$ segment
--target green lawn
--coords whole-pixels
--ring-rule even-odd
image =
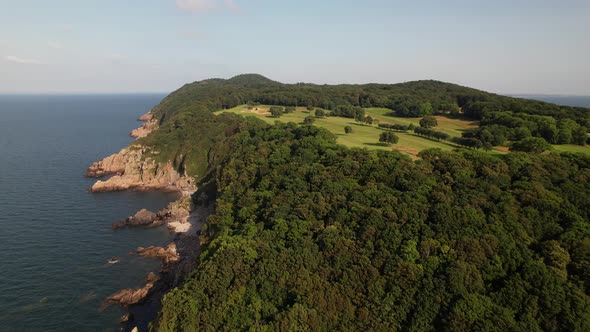
[[[553,151],[560,152],[566,152],[581,153],[590,154],[590,146],[586,146],[574,145],[566,144],[568,145],[552,145],[553,149]]]
[[[376,126],[371,126],[360,124],[349,118],[335,117],[317,118],[313,125],[325,128],[336,135],[338,143],[351,147],[362,147],[370,149],[377,149],[386,150],[397,149],[414,157],[419,151],[430,148],[439,148],[445,150],[451,150],[458,147],[454,144],[432,140],[418,136],[410,132],[404,133],[395,132],[399,137],[399,143],[388,147],[378,143],[379,137],[382,130]],[[242,105],[231,109],[216,112],[216,114],[223,112],[230,112],[247,116],[255,116],[269,123],[273,123],[276,121],[302,123],[304,118],[313,113],[308,111],[303,107],[298,107],[294,113],[285,114],[278,118],[273,117],[266,111],[271,107],[267,105],[261,105],[250,111],[248,109],[247,105]],[[400,118],[384,115],[392,111],[384,109],[371,108],[366,110],[367,114],[384,122],[407,124],[412,123],[418,125],[419,119]],[[453,123],[461,120],[444,121],[446,120],[439,120],[439,126],[435,129],[447,132],[453,136],[460,136],[460,129],[469,125],[467,124],[460,125]],[[344,126],[351,126],[354,132],[350,134],[344,134]]]
[[[408,154],[414,158],[418,152],[430,148],[439,148],[443,150],[451,150],[460,147],[452,143],[433,140],[418,136],[410,132],[402,133],[396,132],[400,142],[391,146],[386,146],[379,144],[378,139],[382,130],[376,126],[370,126],[358,123],[352,119],[339,117],[327,117],[315,120],[314,125],[325,128],[336,135],[338,143],[351,147],[362,147],[370,149],[390,150],[395,149]],[[314,114],[303,107],[298,107],[295,112],[283,115],[279,118],[274,118],[268,113],[269,105],[260,105],[249,111],[247,105],[241,105],[231,109],[215,112],[217,114],[224,112],[230,112],[246,116],[255,116],[271,124],[276,121],[302,123],[305,117]],[[454,137],[460,137],[464,130],[477,127],[479,123],[468,120],[436,116],[438,125],[435,130],[444,132]],[[366,114],[378,120],[382,123],[410,124],[419,125],[420,118],[405,118],[394,116],[391,110],[382,108],[366,108]],[[590,147],[573,145],[553,145],[553,151],[560,152],[575,152],[590,153]],[[354,129],[352,134],[344,134],[344,126],[350,126]],[[490,153],[504,153],[508,149],[500,147]]]

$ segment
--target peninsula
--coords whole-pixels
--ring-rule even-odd
[[[90,166],[87,176],[110,178],[96,181],[90,191],[139,190],[161,190],[181,192],[180,199],[156,214],[142,213],[122,224],[166,225],[179,236],[166,248],[136,248],[139,254],[163,259],[161,275],[150,275],[144,288],[118,292],[106,300],[128,306],[140,304],[153,296],[161,297],[161,309],[150,327],[158,331],[239,330],[365,330],[393,331],[550,330],[590,330],[590,149],[587,145],[590,110],[498,95],[439,81],[420,81],[395,84],[338,85],[284,84],[253,73],[226,79],[210,79],[184,85],[141,118],[143,125],[131,133],[136,139],[129,147]]]

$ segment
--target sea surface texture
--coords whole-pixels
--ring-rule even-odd
[[[129,131],[141,124],[135,120],[160,101],[164,95],[103,95],[99,96],[0,96],[0,331],[111,331],[117,328],[122,309],[115,307],[99,310],[104,298],[122,288],[140,286],[147,273],[158,271],[160,261],[127,255],[138,246],[161,245],[170,241],[170,236],[165,228],[111,230],[111,223],[124,218],[145,207],[154,211],[162,208],[173,198],[170,194],[127,192],[93,194],[86,191],[95,180],[83,177],[85,170],[92,162],[116,152],[130,143]],[[113,265],[106,262],[113,257],[120,257],[120,263]]]

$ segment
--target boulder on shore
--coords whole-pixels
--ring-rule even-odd
[[[143,247],[139,247],[135,250],[137,254],[142,257],[151,257],[161,259],[164,265],[167,266],[172,263],[177,262],[179,258],[176,248],[176,243],[174,242],[165,247],[150,246],[145,248]]]
[[[162,225],[163,221],[160,220],[156,214],[146,209],[142,209],[134,215],[122,221],[116,222],[111,225],[113,229],[121,228],[131,226],[144,226],[153,227]]]

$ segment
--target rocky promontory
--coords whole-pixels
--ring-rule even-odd
[[[131,131],[130,136],[136,138],[141,138],[146,136],[149,134],[158,127],[158,123],[157,119],[155,119],[152,113],[148,112],[140,117],[139,118],[138,120],[144,122],[142,126],[138,128]]]
[[[160,164],[147,155],[148,149],[139,145],[133,145],[99,161],[93,163],[86,173],[87,177],[100,177],[112,175],[109,179],[103,181],[99,180],[91,187],[90,191],[95,192],[102,192],[128,190],[148,190],[179,191],[192,192],[196,189],[192,178],[179,174],[170,161],[164,164]]]

